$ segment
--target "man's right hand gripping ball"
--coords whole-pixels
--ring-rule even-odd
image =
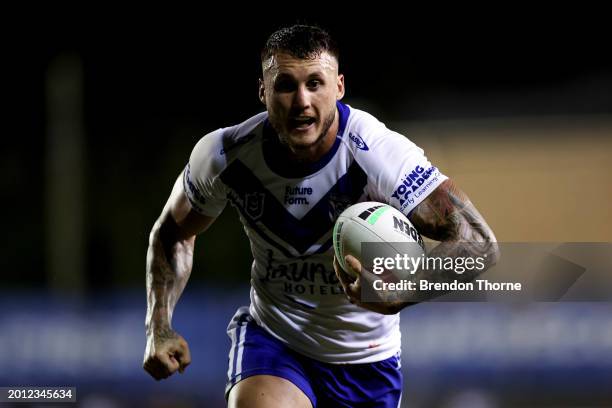
[[[147,342],[144,357],[143,367],[151,376],[157,380],[164,379],[170,376],[178,370],[181,374],[191,362],[190,352],[188,344],[183,337],[170,328],[157,330],[147,335]]]

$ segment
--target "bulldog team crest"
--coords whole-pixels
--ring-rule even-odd
[[[341,195],[330,194],[329,199],[329,216],[330,220],[335,221],[342,212],[351,205],[351,201],[350,197]]]
[[[254,220],[258,219],[263,215],[264,203],[265,194],[260,192],[255,192],[251,193],[245,193],[245,211],[248,216]]]

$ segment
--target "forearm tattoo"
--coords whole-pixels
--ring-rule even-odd
[[[449,282],[455,280],[462,282],[469,282],[496,263],[499,256],[499,251],[496,239],[490,227],[465,194],[450,180],[446,180],[411,213],[410,220],[421,234],[441,242],[427,254],[432,257],[471,258],[480,257],[484,259],[485,268],[481,270],[473,269],[462,274],[458,274],[451,270],[419,270],[409,279],[417,282],[421,279],[426,279],[431,282]],[[431,293],[432,297],[438,296],[443,293]]]
[[[171,332],[171,319],[174,308],[187,282],[191,271],[194,239],[177,242],[173,246],[165,247],[159,231],[152,234],[147,256],[147,272],[146,276],[147,286],[147,300],[148,306],[146,322],[147,333],[152,331],[156,336],[163,336]]]

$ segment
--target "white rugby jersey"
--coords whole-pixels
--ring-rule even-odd
[[[427,160],[420,148],[403,136],[388,129],[371,115],[338,102],[339,130],[334,145],[327,154],[300,174],[279,153],[280,143],[264,112],[259,114],[236,126],[220,129],[205,136],[195,146],[183,176],[185,191],[196,211],[211,217],[218,217],[228,201],[237,209],[250,243],[254,260],[251,272],[251,299],[250,312],[257,323],[297,352],[317,360],[330,363],[362,363],[379,361],[390,357],[400,350],[399,314],[388,316],[369,311],[351,304],[344,294],[333,269],[332,228],[339,214],[348,206],[361,201],[376,201],[391,204],[406,215],[447,178]]]

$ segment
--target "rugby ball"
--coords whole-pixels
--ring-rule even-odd
[[[424,255],[424,246],[422,238],[416,229],[404,214],[390,205],[378,202],[362,202],[351,206],[341,213],[335,223],[333,231],[333,244],[335,255],[342,269],[353,276],[352,270],[345,263],[345,255],[352,255],[362,262],[362,243],[384,243],[387,245],[381,245],[381,256],[393,256],[398,253],[404,254],[408,247],[410,252],[406,255],[418,257]],[[398,247],[397,243],[414,243],[419,244]]]

